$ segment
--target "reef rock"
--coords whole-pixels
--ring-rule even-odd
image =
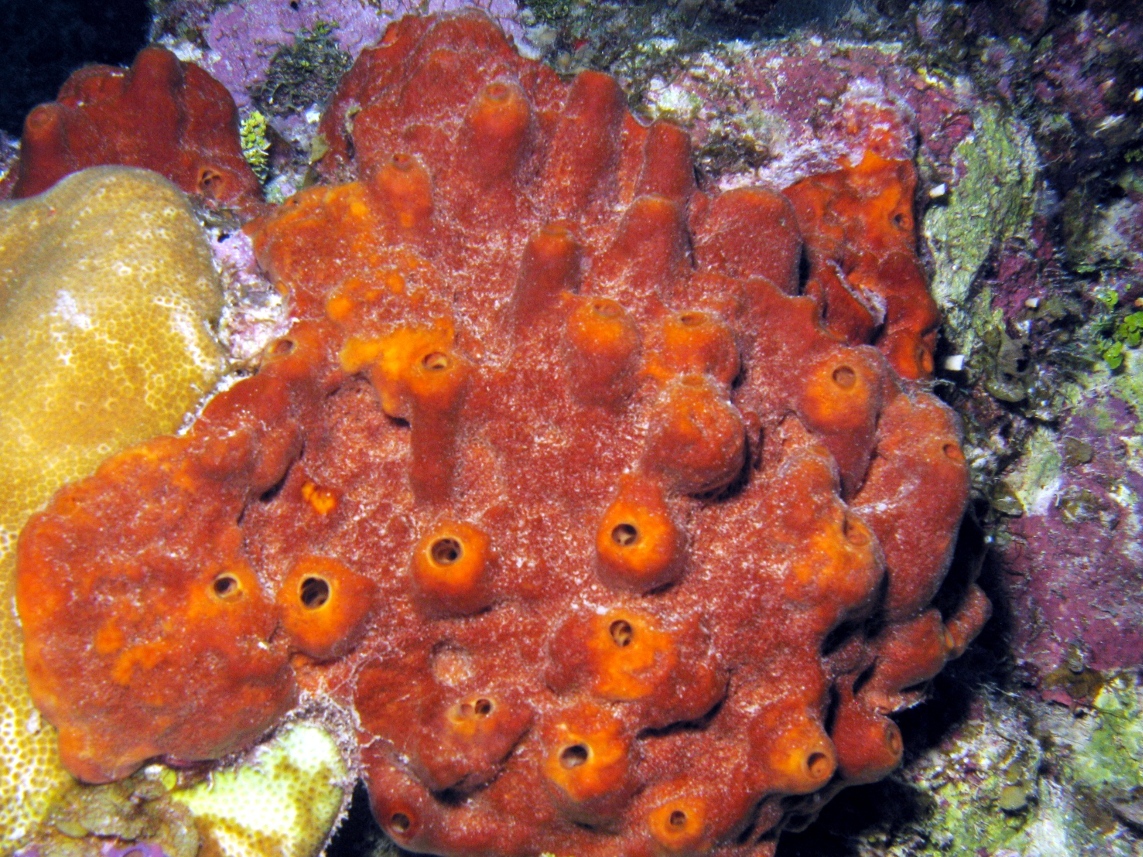
[[[56,787],[69,779],[59,766],[53,730],[39,726],[22,665],[19,627],[13,605],[16,537],[27,518],[64,483],[90,474],[105,456],[162,432],[171,432],[218,379],[224,361],[210,329],[221,309],[222,297],[207,243],[184,195],[163,178],[142,170],[101,167],[70,176],[49,192],[21,202],[0,203],[0,357],[5,377],[0,389],[0,531],[0,751],[6,762],[0,776],[0,842],[18,841],[44,810]]]
[[[966,646],[988,616],[988,602],[972,581],[944,581],[969,488],[956,417],[927,390],[937,318],[915,258],[911,166],[873,156],[781,193],[750,189],[710,195],[696,188],[686,133],[669,123],[638,124],[613,78],[586,71],[569,83],[516,53],[487,17],[468,15],[401,20],[349,71],[322,122],[325,179],[250,227],[260,264],[291,296],[297,323],[267,351],[260,371],[215,397],[185,436],[159,438],[109,459],[93,477],[63,490],[21,536],[18,597],[34,698],[59,731],[63,763],[90,782],[122,778],[149,759],[210,760],[252,744],[307,693],[357,713],[362,761],[376,817],[402,848],[440,854],[769,854],[782,827],[804,823],[840,787],[880,779],[900,762],[901,735],[888,715],[922,698],[925,683]],[[799,279],[804,235],[813,286]]]

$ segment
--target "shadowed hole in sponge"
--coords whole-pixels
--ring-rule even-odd
[[[307,576],[301,582],[299,589],[299,595],[302,605],[306,608],[312,610],[317,609],[324,605],[329,599],[331,591],[329,583],[323,578],[315,576]]]
[[[866,527],[862,524],[852,519],[848,515],[843,518],[842,528],[843,534],[850,543],[856,546],[863,546],[869,544],[871,536]]]
[[[484,718],[490,715],[494,709],[494,704],[491,699],[483,698],[479,698],[471,703],[467,702],[460,704],[460,714],[466,717],[473,716]]]
[[[634,630],[630,623],[624,620],[616,620],[609,625],[609,634],[616,645],[621,648],[629,645],[633,642]]]
[[[836,368],[832,374],[832,379],[837,386],[843,389],[848,389],[853,387],[856,382],[856,373],[851,367],[844,365]]]
[[[280,338],[272,343],[269,348],[270,356],[277,357],[282,357],[291,354],[295,347],[295,342],[287,338]]]
[[[947,622],[959,610],[986,560],[987,548],[984,531],[978,521],[978,509],[972,509],[962,520],[956,539],[953,556],[947,573],[933,599],[933,604],[941,613],[942,621]]]
[[[215,595],[222,600],[227,601],[232,601],[241,596],[241,588],[237,578],[230,574],[220,574],[214,580],[212,584],[212,590]]]
[[[611,532],[611,537],[614,542],[619,545],[625,547],[632,545],[639,539],[639,531],[635,525],[628,523],[622,523],[615,526]]]
[[[436,372],[443,371],[449,367],[451,363],[449,356],[442,352],[431,352],[423,357],[421,362],[423,367],[426,371]]]
[[[209,167],[204,167],[200,172],[197,181],[197,188],[199,193],[209,199],[215,199],[221,195],[225,181],[224,177],[222,173]]]
[[[404,813],[397,812],[390,817],[390,826],[392,830],[398,833],[403,833],[409,830],[411,823],[409,816]]]
[[[854,620],[846,620],[839,624],[826,635],[821,644],[821,653],[823,657],[827,657],[837,650],[862,628],[861,622]]]
[[[621,309],[617,304],[608,301],[598,300],[592,303],[592,309],[595,314],[604,318],[614,318],[620,315]]]
[[[829,695],[825,713],[823,720],[823,731],[832,738],[838,710],[840,703],[840,695],[836,685],[831,685],[829,689]]]
[[[441,567],[451,565],[460,560],[463,555],[463,547],[460,541],[451,537],[445,537],[434,541],[430,548],[430,555],[433,562]]]
[[[818,780],[825,779],[833,768],[832,764],[829,758],[825,753],[817,752],[810,753],[806,760],[806,770],[813,778]]]
[[[583,744],[574,744],[566,747],[560,752],[559,757],[560,764],[567,769],[572,769],[580,766],[586,763],[589,757],[589,750],[587,746]]]

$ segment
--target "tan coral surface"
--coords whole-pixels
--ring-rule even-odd
[[[61,484],[89,474],[105,456],[155,434],[172,431],[218,379],[223,359],[210,330],[221,309],[221,294],[206,241],[184,195],[161,176],[142,170],[103,166],[73,175],[45,194],[18,202],[0,203],[0,362],[4,376],[0,391],[0,639],[0,843],[18,842],[45,810],[55,790],[67,777],[58,762],[54,731],[40,721],[28,693],[14,603],[15,538],[30,513],[44,504]]]

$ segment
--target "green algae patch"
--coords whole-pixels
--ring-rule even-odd
[[[1110,376],[1109,387],[1112,394],[1126,403],[1133,411],[1137,420],[1136,430],[1143,433],[1143,354],[1137,348],[1124,351],[1119,371]]]
[[[889,852],[893,857],[972,853],[978,848],[988,848],[991,854],[1001,847],[1018,851],[1029,841],[1026,825],[1039,816],[1043,796],[1039,770],[1044,751],[1030,734],[1027,716],[1003,699],[988,700],[981,721],[966,726],[944,746],[928,751],[910,768],[909,781],[919,790],[922,803],[927,807],[919,838],[907,837],[908,844],[894,845]]]
[[[297,33],[292,44],[279,48],[272,58],[264,81],[253,93],[254,100],[263,112],[275,116],[288,116],[326,102],[352,64],[352,57],[340,48],[334,34],[338,24],[331,22],[319,22],[311,29],[304,29]]]
[[[6,853],[25,840],[70,779],[58,763],[54,731],[41,722],[31,701],[23,671],[22,644],[14,606],[15,544],[25,520],[64,483],[90,474],[109,454],[176,428],[219,378],[225,363],[212,331],[222,307],[221,289],[211,261],[209,246],[184,195],[164,178],[148,171],[102,166],[70,176],[42,195],[17,202],[0,203],[0,361],[6,378],[0,388],[0,548],[0,755],[6,762],[0,774],[0,851]]]
[[[993,249],[1008,240],[1021,235],[1028,227],[1035,203],[1038,169],[1035,147],[1027,131],[993,105],[982,105],[974,116],[974,133],[958,145],[952,157],[963,171],[963,177],[950,192],[948,205],[930,207],[924,218],[923,233],[931,250],[935,269],[931,289],[945,316],[953,340],[963,353],[970,354],[979,335],[977,318],[995,321],[990,310],[991,296],[987,291],[974,295],[972,286]]]
[[[194,816],[208,853],[228,857],[312,857],[321,851],[331,830],[341,813],[353,781],[335,738],[320,724],[297,721],[282,728],[274,738],[254,750],[235,767],[214,771],[207,781],[171,793],[174,800],[186,806]]]
[[[1030,511],[1041,512],[1046,505],[1053,501],[1063,468],[1064,458],[1057,444],[1055,431],[1040,425],[1029,438],[1018,467],[1007,475],[994,491],[994,506],[1007,515],[1019,515]]]
[[[1086,741],[1077,745],[1071,760],[1070,769],[1077,781],[1097,792],[1115,792],[1124,793],[1143,788],[1143,766],[1139,763],[1143,756],[1143,705],[1140,698],[1140,689],[1129,676],[1117,676],[1105,684],[1092,703],[1093,728]]]
[[[170,799],[166,785],[150,770],[118,782],[95,786],[73,784],[62,793],[40,827],[35,844],[39,853],[53,857],[90,857],[100,841],[112,840],[127,843],[143,842],[161,848],[165,857],[197,857],[200,852],[200,838],[189,810]]]
[[[944,857],[951,854],[987,854],[1029,857],[1056,857],[1067,854],[1099,854],[1108,857],[1131,857],[1138,853],[1130,838],[1114,834],[1119,828],[1108,809],[1141,776],[1137,760],[1143,748],[1138,690],[1131,679],[1114,679],[1097,695],[1091,716],[1081,717],[1057,706],[1046,721],[1030,713],[1016,697],[992,692],[982,698],[983,710],[938,747],[928,750],[900,776],[910,784],[924,808],[923,817],[907,823],[884,852],[890,857]]]
[[[240,141],[244,158],[250,166],[259,180],[264,183],[267,179],[269,174],[269,157],[270,145],[267,135],[268,125],[266,117],[260,112],[256,110],[250,113],[240,124]]]

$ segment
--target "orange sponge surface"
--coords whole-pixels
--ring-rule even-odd
[[[671,124],[640,125],[612,77],[585,71],[569,83],[517,54],[486,17],[464,15],[401,20],[350,70],[321,124],[330,150],[319,166],[326,179],[249,227],[263,269],[293,297],[296,325],[269,349],[259,372],[215,397],[185,436],[159,439],[109,460],[93,478],[63,490],[19,542],[19,596],[33,694],[60,734],[64,764],[87,781],[120,778],[151,758],[211,759],[251,743],[306,691],[357,711],[363,767],[377,819],[403,848],[443,855],[769,854],[782,827],[805,822],[838,788],[881,778],[900,762],[902,736],[888,715],[922,697],[925,682],[962,651],[988,616],[988,602],[972,581],[944,582],[969,489],[956,417],[926,390],[936,319],[913,249],[912,166],[873,157],[779,193],[754,189],[715,194],[696,188],[686,133]]]
[[[211,204],[230,206],[252,212],[262,203],[258,180],[244,159],[238,137],[238,115],[233,99],[221,84],[193,63],[182,62],[168,50],[153,45],[141,51],[130,69],[93,64],[78,70],[67,79],[54,102],[37,106],[25,119],[19,160],[0,188],[0,196],[31,197],[48,189],[64,176],[96,165],[122,165],[148,169],[161,173],[188,194],[196,195]]]

